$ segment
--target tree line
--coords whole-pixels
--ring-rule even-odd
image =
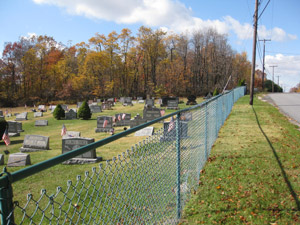
[[[29,104],[39,102],[48,102],[60,100],[68,102],[87,99],[126,96],[162,96],[166,95],[181,96],[195,95],[200,96],[212,91],[216,88],[221,91],[229,79],[229,88],[236,86],[239,80],[244,79],[248,80],[252,64],[247,59],[247,53],[236,53],[228,43],[227,36],[219,33],[213,29],[184,34],[169,34],[159,29],[155,30],[142,26],[134,36],[130,29],[123,29],[119,34],[114,31],[106,35],[97,33],[86,42],[82,42],[74,45],[59,43],[53,38],[45,35],[35,36],[29,38],[21,37],[16,43],[6,42],[0,62],[0,100],[3,105],[10,106],[18,104]]]

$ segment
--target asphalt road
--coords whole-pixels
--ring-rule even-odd
[[[299,124],[300,124],[300,93],[271,93],[273,94],[268,94],[268,97],[272,100],[275,105],[277,105],[282,112],[293,119]]]

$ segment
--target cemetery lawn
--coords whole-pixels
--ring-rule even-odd
[[[235,105],[232,112],[221,129],[208,161],[201,172],[198,190],[193,193],[191,199],[187,204],[180,224],[300,224],[300,134],[299,127],[290,123],[276,108],[265,102],[255,99],[253,108],[249,104],[249,96],[243,96]]]
[[[94,133],[97,126],[97,116],[113,116],[118,113],[131,113],[131,119],[138,113],[143,117],[143,112],[144,104],[134,104],[134,106],[122,106],[121,103],[117,103],[112,110],[105,110],[100,113],[93,113],[91,120],[58,120],[54,119],[52,114],[48,111],[44,113],[43,117],[34,118],[33,114],[30,107],[25,108],[23,107],[8,109],[11,114],[28,111],[28,121],[21,121],[24,132],[21,132],[19,137],[10,137],[11,143],[7,148],[2,140],[0,143],[0,154],[4,154],[4,165],[0,166],[1,172],[7,163],[8,155],[5,155],[4,151],[7,150],[11,153],[15,153],[20,152],[25,135],[36,135],[49,136],[50,150],[35,152],[29,152],[31,159],[31,164],[35,164],[62,154],[62,139],[60,133],[64,123],[68,131],[81,131],[81,137],[93,138],[97,141],[109,136],[109,133]],[[76,176],[80,175],[84,178],[84,171],[90,171],[94,167],[99,167],[99,163],[95,164],[75,165],[66,165],[60,164],[17,182],[13,183],[13,187],[14,201],[19,201],[20,205],[26,204],[26,195],[29,193],[36,197],[40,196],[41,189],[47,189],[47,193],[55,193],[58,186],[66,187],[67,181],[70,180],[76,181]],[[128,149],[147,138],[145,137],[135,137],[134,133],[111,143],[96,149],[97,157],[103,157],[102,163],[120,155]],[[35,120],[48,120],[48,126],[42,127],[38,127],[34,126]],[[153,125],[154,127],[154,132],[163,127],[163,123],[157,123]],[[25,167],[8,167],[8,172],[13,172],[21,169]],[[185,98],[183,103],[179,105],[180,109],[191,107],[186,105],[187,99]],[[115,127],[115,134],[124,131],[124,127]],[[166,107],[161,107],[166,109],[166,115],[177,110],[167,110]],[[9,118],[5,119],[15,121],[15,116]],[[196,101],[200,103],[205,100],[200,98]],[[76,108],[76,105],[69,105],[69,108]],[[1,109],[5,113],[6,107]],[[156,107],[161,108],[158,104],[155,104]],[[129,129],[131,127],[125,127]]]

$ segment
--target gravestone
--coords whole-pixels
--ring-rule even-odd
[[[12,121],[7,121],[8,125],[8,133],[9,137],[21,136],[20,135],[18,127],[18,123],[17,125],[18,122]]]
[[[138,100],[139,105],[140,104],[144,104],[146,102],[143,100]]]
[[[205,99],[210,99],[212,96],[213,95],[209,92],[204,98]]]
[[[0,165],[4,165],[4,155],[2,154],[0,154]]]
[[[46,106],[44,105],[39,105],[38,107],[38,111],[39,110],[42,112],[46,112],[47,110],[46,111]]]
[[[52,106],[51,108],[51,112],[52,114],[57,106],[55,105],[56,106]]]
[[[179,104],[179,98],[177,97],[170,97],[164,96],[166,97],[162,97],[161,104],[160,106],[162,107],[166,107],[167,106],[167,102],[170,100],[176,100]]]
[[[76,149],[94,142],[94,139],[92,138],[76,137],[68,137],[70,138],[66,138],[62,139],[62,154],[69,152]],[[76,157],[66,161],[62,164],[78,164],[91,163],[95,163],[101,160],[101,157],[97,158],[96,153],[96,149],[95,149],[90,150],[90,151],[80,155],[76,156]]]
[[[115,114],[116,121],[115,126],[130,126],[131,114],[123,113],[118,113],[120,114]]]
[[[0,116],[3,116],[3,112],[4,111],[0,110]]]
[[[83,103],[84,102],[77,102],[77,108],[80,108]]]
[[[174,124],[174,128],[172,130],[168,131],[169,130],[169,126],[170,122],[164,122],[164,132],[163,137],[161,137],[160,141],[172,141],[176,140],[176,125],[177,121],[175,121]],[[183,139],[188,137],[188,122],[184,121],[180,121],[180,130],[181,128],[180,138]]]
[[[20,151],[23,152],[33,152],[38,151],[49,150],[49,137],[45,136],[35,135],[25,135],[25,137],[23,143],[23,147],[20,148]]]
[[[181,112],[181,117],[179,118],[183,121],[191,121],[192,119],[192,112],[183,112],[182,114]]]
[[[56,106],[57,105],[50,105],[48,109],[52,112],[52,110],[54,110]]]
[[[48,120],[36,120],[35,122],[35,126],[48,126]]]
[[[107,101],[110,102],[114,103],[114,98],[108,98]]]
[[[66,132],[65,136],[64,134],[62,138],[64,138],[77,137],[75,138],[81,137],[81,133],[76,131],[66,131]]]
[[[7,113],[6,117],[7,116],[8,117],[12,117],[12,114],[11,113]]]
[[[167,103],[167,109],[178,110],[179,109],[178,105],[178,101],[176,100],[168,100]]]
[[[112,103],[110,102],[103,102],[102,105],[102,109],[105,110],[112,110]]]
[[[139,100],[143,100],[143,97],[137,97],[138,102]]]
[[[72,109],[69,110],[69,111],[65,113],[65,119],[68,120],[77,119],[77,113]]]
[[[154,100],[152,99],[146,99],[146,107],[154,107]]]
[[[88,105],[91,105],[93,102],[93,100],[88,100]]]
[[[142,118],[138,113],[134,118],[130,120],[130,128],[143,124],[147,122],[147,121]]]
[[[64,104],[61,105],[61,107],[65,110],[63,111],[68,111],[69,109],[68,110],[68,105]]]
[[[133,106],[132,101],[132,97],[125,97],[124,100],[123,106],[129,106],[127,105]]]
[[[17,116],[21,113],[14,113],[14,116]]]
[[[89,107],[92,113],[98,113],[102,112],[101,106],[97,105],[90,105]]]
[[[42,117],[43,116],[43,112],[35,112],[34,115],[34,117]]]
[[[188,100],[186,104],[187,105],[196,105],[197,104],[196,100],[196,96],[195,95],[191,95],[187,97],[188,99]]]
[[[119,102],[121,102],[123,105],[125,101],[125,97],[120,97]]]
[[[97,128],[95,130],[96,133],[101,132],[110,132],[110,131],[112,128],[113,123],[112,118],[111,116],[98,116],[97,119]],[[107,120],[107,122],[106,127],[104,121]]]
[[[135,136],[151,136],[153,135],[154,127],[148,127],[144,128],[136,132],[135,131]]]
[[[27,117],[28,113],[27,112],[23,112],[23,113],[18,114],[16,117],[15,121],[22,121],[27,120]]]
[[[24,132],[24,130],[22,128],[22,123],[20,122],[15,122],[17,123],[18,131],[19,132]]]
[[[143,111],[143,119],[147,121],[148,122],[161,117],[160,109],[155,107],[150,108],[146,107],[145,107]]]
[[[101,99],[97,99],[97,103],[101,103]]]
[[[22,166],[31,165],[30,155],[29,154],[21,153],[15,153],[13,154],[9,154],[9,156],[7,164],[8,167],[17,167]]]

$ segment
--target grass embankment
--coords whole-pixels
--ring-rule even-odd
[[[231,114],[220,131],[219,136],[211,152],[209,159],[201,173],[199,187],[192,199],[186,206],[181,224],[300,224],[300,133],[297,127],[289,122],[276,108],[267,103],[255,99],[253,107],[249,105],[249,96],[245,96],[236,103]]]
[[[44,113],[43,117],[34,118],[33,114],[30,107],[26,109],[23,107],[8,109],[12,113],[28,112],[28,120],[22,122],[24,132],[21,132],[19,137],[10,137],[11,143],[7,148],[2,140],[0,143],[0,153],[5,155],[5,165],[0,166],[0,171],[7,164],[8,156],[3,153],[7,149],[11,153],[15,153],[20,152],[20,147],[22,147],[24,136],[29,134],[49,136],[50,150],[35,152],[30,152],[31,162],[33,164],[58,156],[62,153],[62,139],[60,135],[63,123],[69,131],[80,131],[82,137],[94,138],[97,141],[109,136],[109,133],[94,133],[97,126],[97,116],[113,116],[118,113],[131,113],[132,119],[138,112],[142,117],[143,113],[144,104],[134,104],[134,106],[122,106],[121,103],[117,103],[112,110],[106,110],[100,113],[93,114],[91,120],[55,120],[49,111]],[[55,193],[57,185],[65,187],[68,180],[76,180],[76,175],[81,174],[83,177],[85,171],[91,171],[92,166],[97,168],[98,164],[75,165],[66,165],[60,164],[49,169],[36,174],[20,181],[13,183],[14,200],[19,201],[22,206],[26,203],[26,194],[29,193],[33,194],[35,198],[38,198],[41,189],[46,188],[49,193]],[[135,137],[134,133],[125,137],[106,145],[96,149],[97,157],[103,157],[103,161],[110,160],[129,149],[140,141],[144,140],[147,137]],[[34,126],[35,120],[48,120],[48,126],[44,127],[38,127]],[[21,169],[24,167],[8,167],[8,172],[13,172]],[[181,109],[189,107],[185,104],[188,99],[182,99],[185,103],[178,105]],[[159,129],[164,125],[161,123],[157,123],[153,125],[155,130]],[[124,127],[115,127],[115,133],[123,132]],[[166,114],[176,111],[174,110],[166,110]],[[6,120],[15,120],[15,116],[12,116]],[[71,108],[76,108],[75,104],[68,107]],[[196,99],[199,103],[204,100]],[[5,112],[6,108],[2,108],[3,112]],[[155,107],[160,107],[157,103]]]

